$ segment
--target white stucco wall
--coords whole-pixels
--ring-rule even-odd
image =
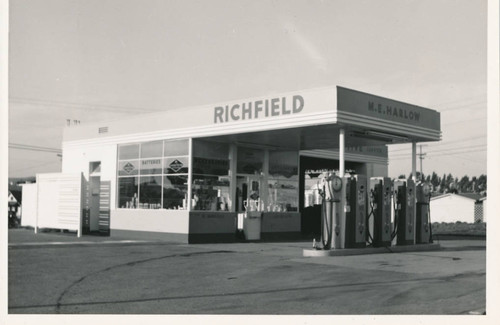
[[[189,234],[189,212],[185,210],[143,209],[114,209],[111,213],[110,229],[122,230],[143,231],[172,233]]]
[[[116,204],[116,177],[117,155],[117,144],[109,145],[93,146],[79,146],[78,148],[72,147],[68,149],[63,147],[63,151],[62,172],[67,173],[82,172],[86,180],[89,180],[89,162],[101,161],[101,171],[100,175],[101,181],[110,181],[111,187],[110,208],[114,211]]]
[[[474,223],[474,200],[459,195],[449,194],[450,195],[445,195],[431,199],[430,205],[431,222],[454,222],[458,221],[470,223]]]
[[[387,177],[388,175],[388,165],[384,164],[368,163],[366,165],[367,170],[366,171],[366,175],[368,179],[371,177]]]

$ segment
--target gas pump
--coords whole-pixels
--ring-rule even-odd
[[[323,200],[322,208],[321,241],[325,250],[333,248],[341,248],[341,229],[340,218],[342,179],[335,175],[331,174],[323,178],[323,188],[322,192]]]
[[[416,209],[417,213],[416,216],[416,244],[427,243],[431,242],[431,236],[430,213],[429,208],[430,192],[430,188],[429,184],[423,182],[416,185],[416,200],[417,198]]]
[[[360,175],[354,175],[349,177],[345,177],[346,191],[346,200],[345,243],[345,248],[358,248],[366,246],[366,225],[367,199],[367,180],[366,176]]]
[[[371,202],[373,219],[373,238],[372,243],[374,247],[391,246],[391,209],[392,187],[391,179],[387,177],[371,177],[370,180]]]
[[[415,200],[415,184],[413,180],[409,179],[410,180],[394,180],[394,187],[396,199],[395,224],[397,238],[396,245],[413,245],[415,242],[415,218],[414,214]]]

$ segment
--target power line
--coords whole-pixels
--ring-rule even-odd
[[[436,154],[431,155],[430,157],[435,157],[453,155],[469,153],[480,152],[484,152],[488,150],[485,148],[486,149],[468,150],[459,152],[455,152],[439,154],[438,153],[437,151]]]
[[[9,173],[15,173],[31,169],[43,167],[54,164],[58,163],[59,164],[61,163],[57,161],[53,161],[43,164],[39,164],[28,167],[26,167],[18,169],[10,170],[9,168]]]
[[[467,157],[461,156],[460,157],[456,157],[456,158],[469,161],[477,164],[484,164],[484,161],[479,161],[476,159],[471,159]],[[431,159],[434,157],[431,156],[427,158]]]
[[[422,144],[418,147],[420,147],[420,153],[416,155],[419,157],[420,161],[420,174],[423,175],[423,170],[422,161],[424,158],[426,154],[427,153],[422,153],[422,149],[423,145]]]
[[[467,149],[470,148],[475,148],[487,146],[486,144],[479,144],[481,145],[464,146],[453,148],[448,148],[440,149],[432,151],[427,151],[427,153],[438,153],[450,151]],[[401,154],[390,155],[393,157],[405,157],[411,155],[411,153],[399,153]]]
[[[109,105],[85,104],[57,101],[34,99],[30,98],[10,97],[9,102],[21,103],[26,104],[39,106],[50,107],[48,108],[59,107],[70,108],[88,110],[104,110],[116,112],[155,112],[159,110],[143,108],[133,107],[128,107]]]
[[[457,99],[450,101],[442,102],[431,105],[433,106],[445,106],[456,103],[461,103],[470,100],[478,98],[482,98],[486,97],[486,93],[482,94],[479,94],[477,95],[464,98]]]
[[[452,155],[461,154],[479,152],[483,152],[488,150],[486,149],[479,149],[477,150],[468,150],[464,151],[454,152],[439,154],[439,152],[433,152],[433,155],[428,156],[429,158],[436,157]],[[411,157],[407,156],[403,156],[405,157],[394,157],[388,159],[390,160],[404,160],[411,159]]]
[[[486,104],[487,102],[486,100],[482,100],[478,102],[470,103],[458,106],[452,106],[441,109],[440,112],[447,112],[457,110],[466,109],[470,109],[475,107],[481,104]]]
[[[478,139],[486,139],[487,135],[480,135],[482,136],[470,137],[462,139],[459,139],[451,141],[442,142],[429,144],[430,145],[432,145],[432,147],[443,146],[445,146],[459,142],[461,143]],[[389,153],[404,151],[411,150],[411,147],[407,147],[405,148],[401,148],[389,150]]]
[[[432,151],[427,151],[427,153],[439,153],[453,151],[467,149],[482,148],[486,146],[487,145],[473,145],[475,146],[470,146],[453,148],[443,149]],[[407,153],[403,154],[391,155],[393,157],[406,157],[411,156],[411,153]],[[488,148],[484,148],[485,151]]]
[[[9,148],[15,149],[26,150],[37,151],[46,152],[57,153],[61,153],[62,151],[61,149],[44,147],[39,146],[25,145],[23,144],[9,143]]]
[[[470,119],[458,121],[456,121],[449,123],[444,123],[443,126],[445,126],[457,124],[467,122],[469,122],[483,120],[487,119],[487,116],[485,116],[483,117],[474,119]]]

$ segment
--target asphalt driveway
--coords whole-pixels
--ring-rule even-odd
[[[310,315],[451,314],[483,313],[486,305],[486,253],[484,240],[440,241],[443,250],[428,252],[394,253],[353,256],[319,257],[302,257],[302,249],[311,247],[309,242],[216,244],[188,245],[160,242],[131,242],[99,237],[84,237],[77,239],[73,234],[43,233],[35,234],[27,229],[13,229],[9,231],[8,290],[8,313],[13,314],[218,314]]]

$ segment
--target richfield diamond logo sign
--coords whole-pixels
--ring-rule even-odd
[[[128,162],[124,165],[123,170],[125,171],[129,174],[135,169],[134,165],[133,165],[129,162]]]
[[[176,159],[177,160],[174,160],[171,164],[170,162],[169,166],[174,172],[178,172],[183,166],[183,165],[180,161]]]

